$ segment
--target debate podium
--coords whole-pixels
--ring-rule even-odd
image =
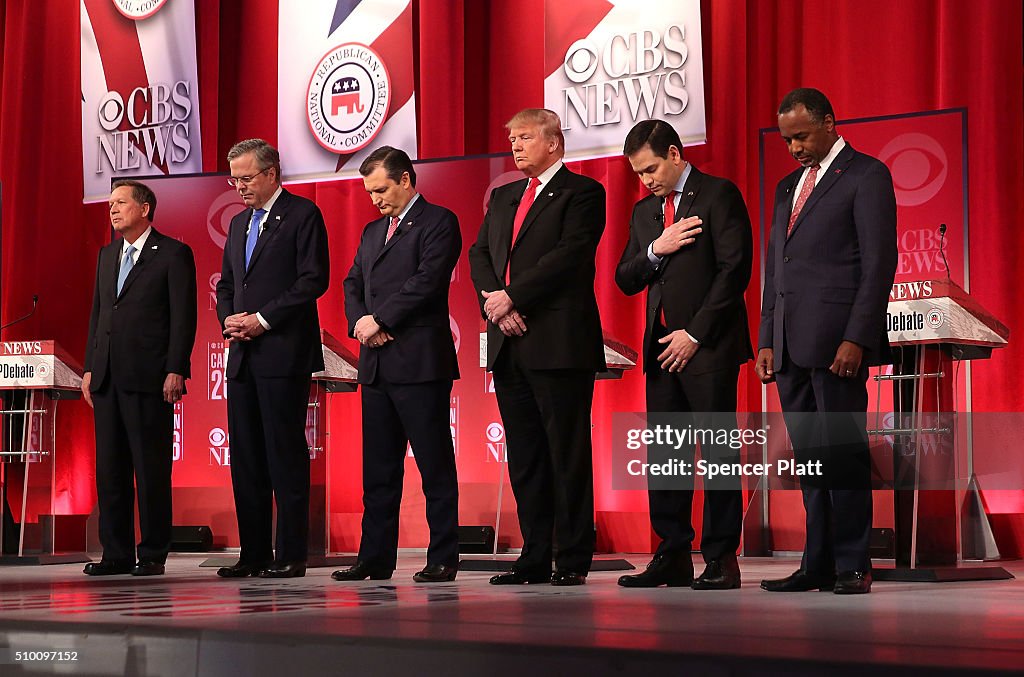
[[[505,480],[507,476],[507,462],[497,464],[499,468],[497,480],[497,503],[491,553],[480,556],[460,559],[459,568],[464,571],[501,572],[509,570],[515,559],[515,555],[508,553],[499,553],[499,537]],[[604,354],[607,370],[596,375],[596,380],[621,379],[624,373],[636,367],[638,352],[617,339],[607,332],[603,332]],[[636,568],[624,558],[594,558],[590,571],[608,571],[631,570]],[[486,323],[481,322],[479,345],[479,363],[481,368],[486,369],[487,363],[487,340]]]
[[[875,375],[876,384],[891,381],[893,394],[893,426],[868,430],[869,434],[890,436],[893,441],[893,465],[895,568],[873,568],[875,580],[929,582],[1008,579],[1014,577],[1001,567],[957,566],[961,560],[999,558],[973,473],[973,454],[970,431],[966,431],[967,484],[962,508],[958,511],[957,426],[972,424],[968,417],[962,423],[956,410],[956,376],[958,363],[990,357],[994,349],[1007,345],[1010,330],[961,287],[947,279],[894,283],[888,310],[888,332],[894,355],[893,373]]]
[[[56,489],[56,460],[60,449],[56,434],[58,404],[62,401],[81,398],[81,369],[59,345],[51,340],[7,341],[0,343],[0,491],[3,515],[0,525],[0,541],[3,545],[0,565],[62,564],[91,561],[85,553],[85,515],[58,515]]]
[[[320,337],[325,369],[312,374],[312,381],[307,409],[306,436],[310,459],[310,499],[309,514],[308,567],[349,566],[356,562],[355,555],[335,555],[330,553],[329,542],[330,489],[328,429],[330,394],[354,392],[357,388],[357,369],[358,359],[331,334],[321,329]],[[205,567],[231,566],[237,562],[237,557],[219,557],[207,558],[200,566]]]

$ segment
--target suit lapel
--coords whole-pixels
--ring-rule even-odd
[[[375,259],[374,264],[382,258],[386,252],[390,251],[416,224],[423,210],[425,199],[421,194],[399,223],[398,227],[390,240],[386,242]],[[390,222],[390,218],[386,217],[383,220],[386,235],[386,230]]]
[[[691,165],[691,171],[684,185],[681,197],[675,213],[677,218],[690,216],[693,205],[703,182],[703,174],[696,167]]]
[[[284,226],[286,222],[288,206],[290,202],[290,193],[282,190],[266,219],[250,258],[249,265],[246,269],[246,275],[254,268],[260,255],[268,243],[280,228]],[[245,232],[243,229],[242,248],[242,265],[245,266],[244,256],[245,240]],[[253,209],[248,212],[248,220],[251,225]]]
[[[791,237],[824,194],[836,183],[846,170],[853,158],[855,152],[848,143],[840,152],[830,165],[824,176],[818,182],[804,204],[789,236]]]
[[[524,222],[512,247],[514,249],[519,243],[542,211],[557,198],[563,188],[569,170],[563,165],[546,185],[539,187],[532,204],[525,217]]]
[[[162,253],[160,246],[165,237],[154,228],[150,233],[146,240],[145,244],[139,253],[138,259],[126,278],[120,294],[116,298],[122,298],[138,278],[138,277],[144,273],[145,266],[150,263]],[[118,258],[120,258],[120,250],[118,250]],[[118,271],[120,266],[120,261],[118,261]]]

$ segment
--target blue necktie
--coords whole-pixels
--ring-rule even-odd
[[[263,217],[267,212],[263,209],[256,209],[253,213],[246,242],[245,255],[245,260],[246,268],[248,268],[252,254],[259,236],[259,226]]]
[[[125,280],[134,266],[134,261],[132,255],[137,249],[132,245],[129,245],[122,260],[118,274],[116,290],[118,296],[121,293]]]

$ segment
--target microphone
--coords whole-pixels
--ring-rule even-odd
[[[515,198],[510,201],[510,206],[513,207],[518,207],[521,201],[521,198]]]
[[[34,294],[32,298],[32,309],[24,316],[0,326],[0,330],[8,328],[23,321],[28,319],[33,316],[38,304],[38,295]]]
[[[947,224],[943,223],[939,227],[940,240],[939,247],[940,252],[947,274],[947,281],[951,281],[951,276],[948,264],[944,251],[944,238],[947,228]]]
[[[654,221],[658,223],[663,223],[664,219],[664,213],[659,211],[660,212],[656,212],[653,216]]]

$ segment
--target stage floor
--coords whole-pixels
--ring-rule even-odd
[[[0,567],[0,674],[181,675],[439,675],[568,675],[572,677],[612,674],[810,674],[917,673],[1012,672],[1024,669],[1024,562],[1002,564],[1018,578],[1007,581],[930,584],[876,582],[870,596],[839,596],[828,593],[771,594],[758,589],[760,578],[786,576],[799,564],[793,559],[742,558],[743,587],[732,591],[696,591],[685,589],[626,590],[615,585],[619,572],[592,573],[586,586],[565,589],[542,585],[498,588],[487,583],[490,574],[462,572],[453,584],[415,584],[410,578],[421,566],[423,554],[402,554],[394,579],[384,582],[339,583],[329,579],[330,569],[312,569],[301,580],[219,579],[213,569],[197,567],[206,556],[172,555],[165,577],[85,577],[79,565]],[[77,651],[77,661],[16,660],[15,651]],[[641,569],[649,555],[625,556]]]

